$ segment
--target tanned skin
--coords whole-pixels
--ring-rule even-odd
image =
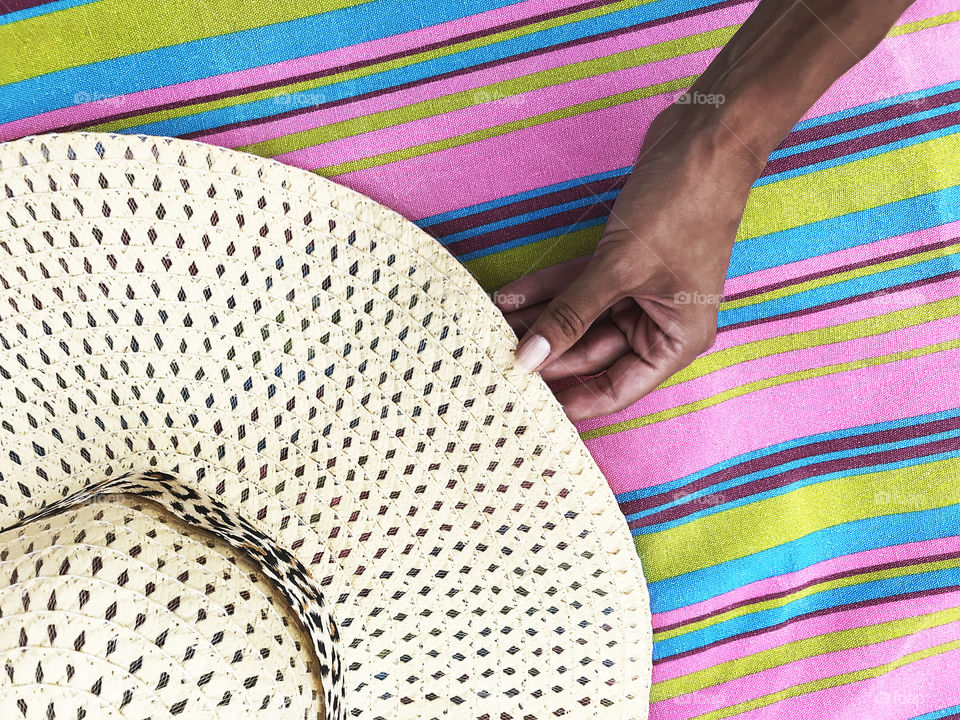
[[[717,314],[734,240],[751,187],[763,171],[769,155],[809,109],[838,78],[876,47],[911,3],[905,0],[762,0],[753,13],[690,89],[690,97],[723,97],[723,104],[672,104],[652,122],[634,168],[614,205],[594,255],[532,273],[504,287],[494,298],[521,338],[516,365],[523,370],[538,370],[546,380],[593,376],[556,394],[572,421],[609,414],[630,406],[713,345],[717,328]]]

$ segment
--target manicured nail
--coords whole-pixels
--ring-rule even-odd
[[[521,372],[529,372],[533,371],[549,356],[551,348],[547,339],[540,335],[532,335],[525,339],[517,349],[514,362],[514,367]]]

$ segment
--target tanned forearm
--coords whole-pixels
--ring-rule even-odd
[[[669,108],[665,114],[672,122],[659,124],[661,134],[674,124],[682,125],[690,132],[705,131],[729,146],[731,152],[747,151],[760,167],[797,122],[837,79],[871,51],[885,36],[903,12],[912,4],[912,0],[762,0],[752,14],[694,84],[690,92],[724,98],[720,106],[690,104]]]

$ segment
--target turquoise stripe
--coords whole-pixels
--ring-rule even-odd
[[[422,218],[415,223],[422,228],[427,228],[436,224],[497,208],[514,203],[597,181],[625,175],[632,171],[632,166],[627,166],[541,187],[458,209]]]
[[[612,191],[601,195],[591,196],[534,211],[513,216],[441,237],[440,242],[445,246],[462,240],[492,232],[573,209],[593,206],[598,203],[615,200],[620,191]]]
[[[830,136],[826,138],[799,144],[780,150],[775,150],[770,156],[771,160],[800,154],[808,151],[835,145],[846,141],[863,137],[923,120],[945,115],[960,110],[960,102],[904,116],[898,118]]]
[[[472,14],[515,4],[521,0],[483,0],[475,5],[419,0],[376,0],[311,16],[69,68],[3,86],[0,96],[0,123],[72,105],[76,91],[95,88],[97,97],[111,97],[257,67],[375,40],[453,20]],[[272,113],[278,112],[277,105],[272,104]],[[296,106],[284,105],[284,112]]]
[[[870,103],[856,106],[825,115],[801,121],[795,125],[794,130],[802,130],[831,123],[838,120],[864,114],[871,111],[928,97],[944,92],[960,88],[960,81],[951,82],[894,96]]]
[[[606,224],[607,217],[601,217],[542,232],[489,247],[457,256],[462,263],[477,258],[493,254],[509,249],[548,239],[557,237],[583,229]]]
[[[4,25],[34,17],[73,7],[92,3],[98,0],[58,0],[53,2],[48,2],[32,7],[4,14],[0,14],[0,25]],[[2,3],[0,3],[0,12],[2,12]]]
[[[687,633],[654,643],[653,658],[657,660],[701,647],[747,632],[774,626],[810,612],[835,608],[859,602],[960,585],[960,568],[951,568],[917,573],[826,590],[807,595],[780,606],[746,614]]]
[[[908,468],[953,458],[960,457],[960,450],[928,455],[921,457],[886,463],[879,463],[861,468],[851,468],[799,480],[786,486],[732,500],[722,505],[708,506],[678,519],[631,529],[632,536],[650,535],[691,523],[696,520],[767,499],[788,494],[801,488],[841,478],[856,477],[877,472]]]
[[[0,123],[74,104],[72,98],[78,89],[97,88],[97,96],[109,97],[247,69],[372,40],[403,33],[520,1],[488,0],[475,6],[427,0],[380,0],[319,15],[159,49],[74,68],[69,68],[7,86],[9,94],[0,105]],[[322,93],[325,101],[341,99],[505,57],[711,5],[720,0],[658,0],[640,6],[584,20],[445,57],[324,87]],[[279,112],[275,100],[270,99],[145,125],[125,131],[175,136],[209,129],[230,123],[259,119]],[[282,108],[284,112],[315,105],[317,90],[288,95]]]
[[[882,444],[850,448],[846,450],[816,455],[790,462],[768,469],[747,474],[722,482],[714,484],[692,493],[682,493],[676,490],[676,499],[643,511],[626,515],[626,521],[632,521],[718,493],[762,479],[776,476],[795,469],[843,458],[857,457],[873,453],[913,447],[949,438],[960,437],[960,430],[954,430],[906,440],[897,440]],[[788,487],[793,490],[837,477],[845,477],[855,474],[863,474],[858,470],[846,470],[838,473],[820,474],[791,483]],[[728,505],[717,502],[711,509],[718,510],[730,508],[733,504]]]
[[[652,496],[682,487],[706,476],[755,459],[763,458],[782,451],[826,441],[873,433],[892,429],[910,427],[960,416],[960,408],[948,410],[878,423],[841,429],[794,439],[742,454],[715,464],[704,469],[676,480],[649,487],[616,494],[617,501],[622,504],[634,499]]]
[[[872,157],[930,140],[946,136],[960,132],[960,126],[955,124],[947,128],[917,135],[887,144],[816,163],[803,166],[795,169],[769,175],[761,178],[754,183],[754,187],[767,185],[784,180],[849,163],[866,158]]]
[[[895,292],[898,286],[919,280],[934,278],[960,269],[960,254],[954,253],[921,262],[815,288],[764,302],[720,311],[717,324],[722,328],[739,323],[768,318],[792,312],[807,310],[836,301],[887,290]]]
[[[960,714],[960,705],[956,705],[951,707],[931,712],[912,718],[911,720],[940,720],[951,715]]]
[[[960,220],[960,185],[923,195],[772,233],[741,240],[734,245],[728,275],[731,278],[805,259],[949,223]]]
[[[678,576],[649,583],[652,612],[660,613],[695,604],[720,595],[752,582],[778,576],[831,559],[867,550],[951,536],[960,533],[960,505],[955,504],[940,508],[874,517],[849,522],[816,531],[790,542]],[[664,549],[654,536],[650,536],[651,547]]]

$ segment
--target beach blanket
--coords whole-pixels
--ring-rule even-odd
[[[920,0],[880,46],[833,86],[777,149],[753,191],[733,252],[715,347],[650,395],[617,415],[579,424],[583,439],[608,479],[634,535],[651,591],[655,637],[651,717],[657,720],[696,718],[894,720],[960,718],[960,378],[960,0]],[[738,0],[324,0],[169,0],[4,0],[0,10],[0,141],[46,132],[85,129],[184,137],[256,153],[320,173],[391,206],[440,240],[489,291],[537,269],[591,252],[653,116],[683,93],[757,4]]]

